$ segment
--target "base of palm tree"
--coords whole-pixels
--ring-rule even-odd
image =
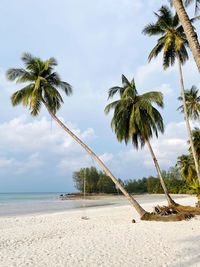
[[[200,199],[198,197],[198,202],[196,203],[196,207],[199,208],[200,208]]]
[[[158,214],[152,213],[146,213],[140,218],[141,220],[150,221],[161,221],[165,222],[176,221],[188,220],[194,217],[194,215],[190,213],[182,212],[183,213],[178,213],[176,214],[163,216]]]
[[[178,204],[174,204],[176,205],[164,206],[158,206],[154,207],[154,211],[151,213],[145,213],[141,218],[141,220],[154,221],[175,221],[188,220],[192,218],[196,215],[200,215],[200,207],[183,206]]]
[[[190,213],[194,215],[200,215],[200,206],[195,207],[187,206],[183,206],[178,204],[174,206],[171,207],[174,207],[177,211],[181,213],[182,212]]]

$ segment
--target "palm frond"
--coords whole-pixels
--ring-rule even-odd
[[[51,67],[57,66],[57,62],[55,58],[51,57],[50,59],[45,62],[44,70],[47,70]]]
[[[112,109],[117,108],[115,107],[123,102],[121,100],[117,100],[107,105],[104,110],[105,114],[108,114],[110,111]]]
[[[6,75],[8,80],[13,81],[18,78],[18,80],[21,79],[23,80],[23,78],[25,82],[28,81],[31,76],[26,70],[22,69],[15,68],[11,68],[7,70]]]
[[[156,45],[151,51],[148,57],[148,59],[149,63],[152,59],[154,56],[154,58],[158,56],[158,55],[162,50],[164,46],[164,42],[161,41],[156,44]]]
[[[113,98],[113,97],[116,93],[120,93],[118,94],[121,96],[124,90],[124,88],[122,87],[116,86],[111,88],[110,88],[108,92],[108,99]]]
[[[12,94],[11,99],[12,105],[15,106],[19,105],[19,104],[23,103],[24,106],[27,106],[28,105],[30,96],[32,93],[34,86],[33,84],[30,84],[25,87],[19,90]]]
[[[42,104],[41,106],[42,102],[41,104],[41,99],[37,98],[39,99],[36,99],[33,106],[31,106],[30,110],[31,108],[31,115],[33,116],[37,116],[39,114]]]
[[[152,92],[148,92],[141,95],[142,100],[143,99],[145,99],[150,103],[154,103],[158,105],[158,106],[163,108],[164,107],[163,98],[163,94],[161,92],[155,91],[150,91]]]
[[[142,33],[150,36],[164,34],[165,32],[159,24],[155,24],[151,23],[147,25],[147,27],[146,25],[142,31]]]
[[[58,85],[58,87],[62,89],[68,97],[70,95],[72,94],[72,87],[69,83],[62,81],[60,81]]]

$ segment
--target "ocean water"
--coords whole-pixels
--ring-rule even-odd
[[[80,198],[65,200],[61,200],[59,197],[62,192],[55,193],[0,193],[0,216],[4,216],[24,214],[38,213],[51,212],[63,211],[71,209],[80,209],[84,207],[88,208],[89,207],[93,207],[109,205],[123,205],[129,203],[127,199],[122,195],[110,196],[102,196],[90,197],[85,200]],[[138,202],[142,204],[145,203],[150,203],[156,200],[161,201],[165,200],[165,196],[161,194],[157,195],[150,195],[147,194],[143,195],[136,195],[134,196]],[[172,197],[180,198],[178,197],[184,197],[184,195],[176,195]]]
[[[109,200],[99,199],[90,199],[82,200],[84,199],[61,200],[59,197],[62,192],[58,192],[56,193],[0,193],[0,216],[14,215],[35,213],[48,212],[62,211],[70,209],[74,209],[86,207],[90,207],[116,204]]]

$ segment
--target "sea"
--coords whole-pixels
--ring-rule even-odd
[[[102,206],[111,205],[124,205],[129,203],[127,199],[123,195],[109,196],[102,196],[90,197],[85,199],[81,198],[70,199],[66,200],[61,200],[59,195],[67,193],[59,192],[48,192],[32,193],[0,193],[0,216],[7,216],[28,214],[41,213],[47,213],[63,211],[71,209],[79,209]],[[157,195],[150,195],[146,194],[144,195],[136,195],[134,196],[139,203],[150,203],[155,201],[155,197],[159,201],[165,200],[165,196],[161,194]],[[176,198],[183,197],[183,195],[176,195]]]
[[[43,192],[37,193],[33,192],[29,193],[0,193],[0,216],[31,214],[32,213],[38,213],[63,211],[71,209],[80,209],[84,208],[116,204],[116,200],[112,201],[109,199],[96,198],[94,199],[85,199],[80,198],[64,200],[60,200],[60,195],[67,193],[59,192],[47,192],[43,193]]]

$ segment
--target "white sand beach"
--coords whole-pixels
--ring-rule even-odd
[[[199,250],[200,246],[200,216],[189,221],[173,222],[152,222],[140,221],[139,217],[134,209],[131,205],[125,205],[121,206],[109,206],[93,208],[88,208],[85,215],[81,210],[73,210],[48,214],[39,214],[4,217],[0,217],[0,267],[28,266],[41,267],[46,266],[50,267],[73,266],[124,266],[169,266],[173,267],[178,266],[200,266],[200,254]],[[185,198],[179,198],[178,202],[185,205],[194,205],[197,198],[189,196]],[[166,204],[166,202],[158,203],[156,200],[155,203],[142,204],[145,209],[151,211],[153,206],[157,204]],[[84,215],[88,216],[88,221],[80,218]],[[137,221],[134,225],[132,222],[133,218]]]

